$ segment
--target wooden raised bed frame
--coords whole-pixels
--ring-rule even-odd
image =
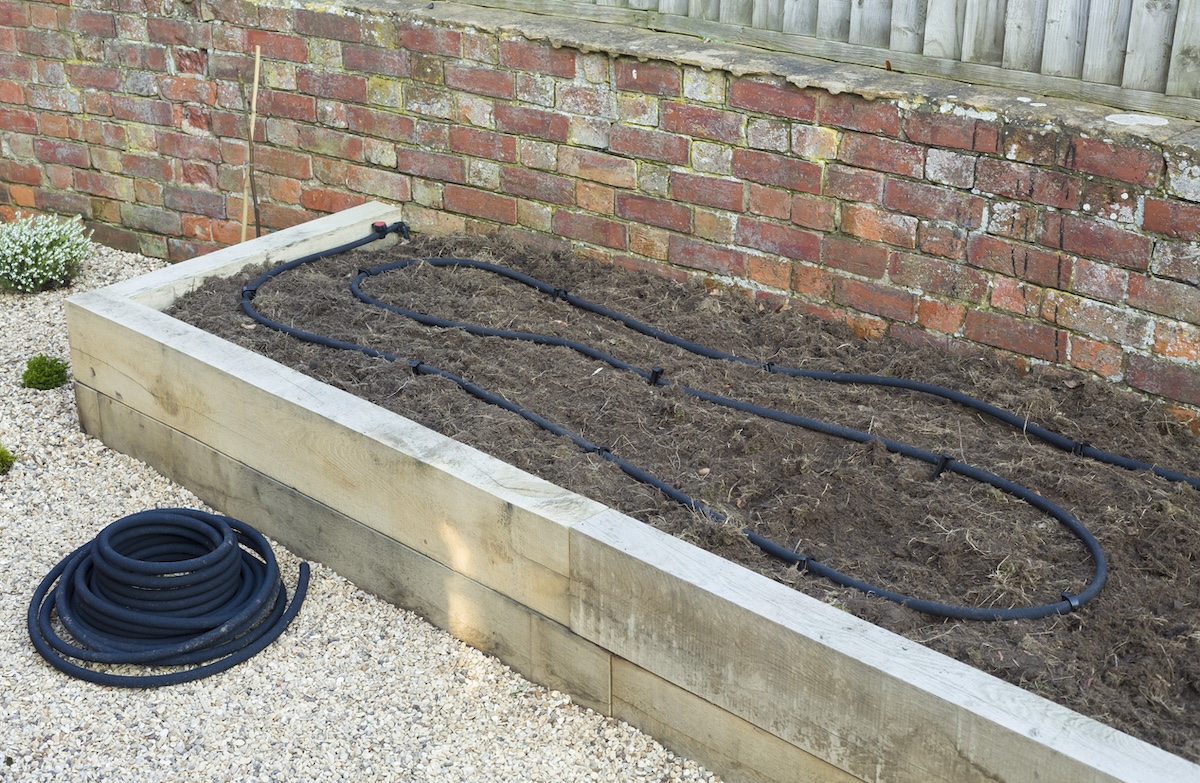
[[[165,315],[160,312],[207,277],[236,275],[248,265],[289,260],[366,235],[373,220],[398,221],[399,209],[368,204],[68,300],[67,317],[78,410],[83,428],[110,446],[145,461],[219,510],[250,523],[301,556],[322,562],[362,587],[423,616],[538,682],[572,695],[576,702],[632,723],[733,781],[920,783],[1139,781],[1158,783],[1200,782],[1200,767],[774,582],[364,401]]]

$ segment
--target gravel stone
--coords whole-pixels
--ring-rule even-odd
[[[19,380],[27,359],[38,353],[70,359],[62,310],[65,297],[151,271],[163,262],[97,246],[72,288],[33,295],[0,294],[0,440],[19,460],[0,484],[0,781],[303,781],[546,781],[720,781],[697,764],[679,757],[630,726],[572,704],[567,695],[530,683],[498,661],[462,643],[414,615],[367,594],[323,566],[313,563],[312,584],[300,615],[279,640],[241,666],[201,681],[152,690],[107,689],[62,675],[37,656],[26,634],[26,612],[34,588],[58,561],[121,516],[159,506],[206,508],[196,497],[138,461],[113,451],[80,431],[70,384],[50,392],[22,388]],[[273,542],[287,585],[294,586],[299,559]]]

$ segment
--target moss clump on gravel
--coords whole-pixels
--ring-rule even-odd
[[[16,459],[14,455],[7,448],[0,444],[0,475],[6,474],[12,467],[15,463]]]
[[[19,293],[34,293],[68,285],[75,277],[91,249],[90,232],[86,232],[79,218],[64,220],[51,216],[24,217],[0,226],[0,290]]]
[[[65,384],[68,379],[68,363],[60,359],[49,357],[43,354],[39,354],[28,360],[26,367],[22,375],[22,383],[25,387],[42,390],[47,390],[57,388]]]

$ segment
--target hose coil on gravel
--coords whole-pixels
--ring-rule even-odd
[[[171,508],[140,512],[115,521],[52,568],[33,593],[27,620],[31,640],[38,653],[56,668],[77,678],[107,686],[149,688],[193,681],[230,668],[252,657],[279,637],[297,615],[306,594],[311,569],[302,562],[291,603],[270,543],[256,529],[235,519],[191,509]],[[157,674],[121,674],[89,668],[74,661],[188,668]]]

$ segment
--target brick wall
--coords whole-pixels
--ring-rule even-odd
[[[511,230],[567,239],[586,257],[676,276],[705,273],[774,304],[786,297],[809,313],[847,323],[861,334],[940,344],[988,346],[1021,359],[1072,366],[1182,404],[1184,414],[1200,406],[1200,134],[1191,122],[1125,126],[1104,119],[1110,110],[826,63],[578,22],[445,4],[347,2],[344,14],[296,7],[279,0],[198,0],[168,4],[144,0],[0,1],[0,217],[33,210],[82,215],[106,245],[179,260],[238,240],[254,47],[263,56],[255,159],[263,225],[276,230],[371,199],[403,203],[412,228],[427,232]]]

